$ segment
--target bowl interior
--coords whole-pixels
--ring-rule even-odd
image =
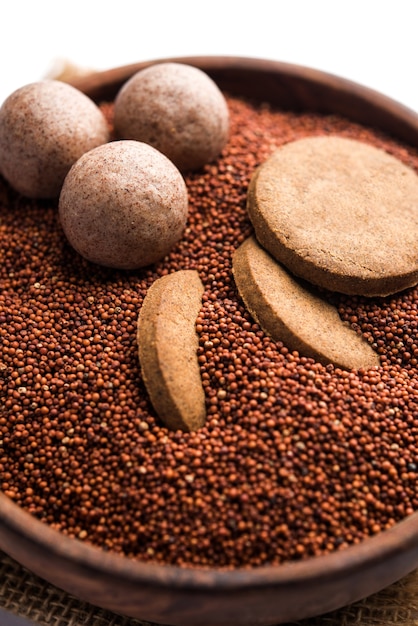
[[[414,514],[387,531],[338,553],[281,566],[229,571],[187,568],[147,564],[126,559],[64,536],[35,519],[18,507],[4,495],[0,493],[0,547],[14,558],[45,579],[84,600],[119,613],[158,623],[191,626],[197,623],[208,626],[226,624],[248,625],[281,623],[316,615],[338,608],[380,590],[414,569],[418,564],[418,514]],[[414,147],[418,147],[418,116],[401,105],[367,88],[346,80],[311,69],[272,61],[229,57],[186,57],[179,59],[162,59],[192,64],[208,73],[220,87],[232,94],[269,102],[284,109],[340,114],[358,123],[373,126]],[[122,84],[137,71],[149,65],[152,61],[115,69],[72,80],[73,84],[98,102],[112,99]]]

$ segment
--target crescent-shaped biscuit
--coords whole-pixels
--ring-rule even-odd
[[[206,417],[205,398],[197,355],[198,339],[195,327],[196,319],[201,307],[201,300],[204,289],[197,271],[191,270],[181,270],[162,277],[155,281],[147,292],[138,318],[137,335],[139,358],[144,382],[154,408],[161,419],[169,428],[193,431],[204,425]]]
[[[370,345],[347,324],[340,317],[336,308],[292,276],[261,247],[254,237],[249,237],[235,252],[233,258],[233,273],[238,290],[248,310],[264,331],[277,341],[281,341],[292,350],[297,350],[302,355],[311,357],[324,364],[332,363],[336,366],[346,369],[371,368],[379,365],[379,358]]]

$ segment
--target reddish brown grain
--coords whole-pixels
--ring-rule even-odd
[[[106,270],[85,262],[70,249],[58,225],[56,204],[25,201],[0,181],[0,343],[0,470],[2,490],[33,515],[69,535],[145,561],[230,568],[296,560],[346,547],[393,525],[417,508],[418,358],[416,289],[382,300],[329,296],[343,316],[380,352],[382,367],[376,371],[345,372],[304,358],[267,338],[251,318],[238,298],[231,274],[231,253],[252,231],[245,209],[247,184],[255,167],[283,142],[312,134],[335,133],[363,140],[383,148],[418,170],[418,153],[382,135],[339,118],[277,112],[230,98],[231,138],[220,160],[187,177],[191,212],[185,236],[164,262],[142,271],[125,273]],[[140,377],[135,334],[136,319],[147,289],[157,277],[176,269],[197,269],[206,288],[197,325],[200,340],[199,357],[209,416],[205,427],[195,433],[171,432],[163,426],[153,412]]]

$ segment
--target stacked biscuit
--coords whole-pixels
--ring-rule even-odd
[[[418,177],[414,171],[384,151],[359,141],[335,136],[320,136],[294,141],[278,149],[254,174],[248,192],[248,210],[256,234],[241,245],[234,255],[233,268],[236,284],[246,306],[263,329],[276,340],[281,340],[290,348],[320,361],[348,369],[368,368],[379,365],[378,357],[369,344],[340,319],[338,312],[323,296],[324,290],[363,296],[385,296],[415,285],[418,281]]]
[[[379,367],[379,356],[367,342],[340,318],[337,310],[324,295],[329,291],[365,296],[385,296],[415,285],[418,281],[418,177],[414,171],[384,151],[355,140],[334,136],[319,136],[295,141],[281,147],[255,171],[248,187],[247,206],[255,233],[238,248],[233,257],[233,274],[239,292],[248,310],[266,333],[289,348],[323,363],[346,369]],[[195,325],[201,302],[203,287],[197,272],[189,270],[165,276],[154,283],[145,300],[138,322],[138,342],[144,380],[154,406],[166,425],[173,429],[195,430],[203,426],[206,418],[204,392],[201,381],[196,349],[198,344]]]

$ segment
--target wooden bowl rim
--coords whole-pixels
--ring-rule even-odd
[[[254,57],[245,57],[230,55],[200,55],[194,56],[168,57],[146,60],[94,72],[71,78],[69,82],[78,89],[84,92],[93,92],[99,87],[119,85],[140,70],[157,63],[180,63],[189,64],[203,69],[209,73],[228,70],[249,71],[280,74],[300,78],[309,78],[311,82],[329,85],[332,81],[337,88],[350,94],[357,94],[367,99],[371,98],[377,102],[378,106],[389,109],[394,109],[397,116],[401,115],[418,127],[418,113],[395,99],[365,85],[332,73],[307,66],[276,60]]]
[[[305,560],[288,562],[275,566],[268,565],[252,568],[239,568],[230,570],[211,568],[181,567],[134,560],[66,536],[36,518],[20,507],[4,494],[0,492],[0,525],[9,536],[34,545],[41,552],[53,555],[91,572],[117,576],[122,580],[164,587],[209,591],[215,587],[218,591],[250,588],[304,585],[314,580],[344,579],[349,573],[361,572],[365,565],[379,565],[390,559],[404,555],[418,548],[418,512],[414,513],[392,527],[343,550]],[[284,74],[327,85],[332,81],[338,90],[349,93],[367,101],[371,100],[379,107],[392,113],[418,132],[418,115],[400,103],[367,87],[341,77],[318,70],[284,62],[248,57],[222,56],[185,56],[151,60],[127,65],[72,79],[71,84],[88,95],[105,86],[113,91],[137,71],[155,63],[168,62],[188,63],[209,72],[227,69]],[[4,551],[8,551],[8,546],[3,546]]]
[[[27,543],[46,555],[50,555],[90,572],[117,576],[121,580],[167,587],[197,590],[213,589],[215,585],[218,590],[254,588],[267,586],[306,585],[309,581],[330,580],[341,578],[367,567],[378,565],[394,558],[401,558],[410,551],[418,548],[418,510],[394,526],[345,549],[327,554],[298,561],[291,561],[281,564],[247,568],[226,569],[218,568],[182,567],[135,560],[67,536],[31,515],[0,491],[0,527],[20,542]],[[7,552],[7,546],[2,547]]]

